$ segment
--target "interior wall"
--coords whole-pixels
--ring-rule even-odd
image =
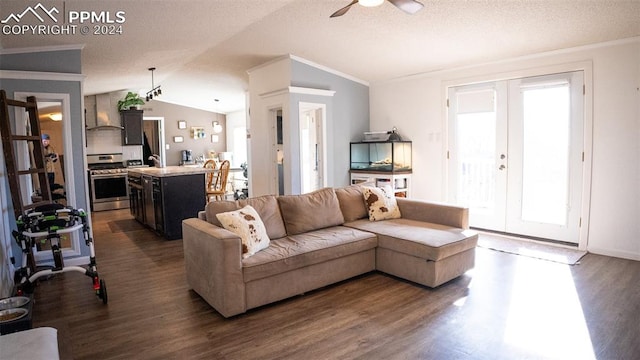
[[[402,135],[413,141],[413,183],[412,193],[414,197],[434,201],[446,201],[446,101],[445,84],[460,84],[494,80],[509,74],[526,74],[539,69],[552,68],[576,62],[592,62],[593,75],[592,104],[593,130],[590,197],[591,196],[587,249],[591,252],[607,255],[640,260],[640,242],[636,240],[640,228],[640,186],[640,106],[640,37],[626,40],[540,54],[488,64],[419,75],[371,85],[371,127],[381,129],[397,126]]]
[[[249,195],[256,196],[275,193],[275,150],[273,146],[275,137],[275,131],[273,124],[272,112],[275,108],[282,110],[285,120],[289,115],[289,108],[288,103],[282,94],[276,93],[287,88],[291,82],[291,75],[288,57],[283,57],[249,70],[249,98],[247,123],[248,141],[248,155]]]
[[[274,109],[281,109],[283,116],[283,138],[285,194],[295,194],[300,192],[299,171],[299,152],[297,123],[298,101],[323,103],[327,105],[326,142],[328,163],[327,168],[327,185],[332,186],[346,186],[349,182],[349,142],[361,140],[363,132],[369,129],[369,85],[294,56],[285,56],[262,66],[249,70],[250,106],[250,162],[250,193],[254,196],[274,193],[275,169],[275,150],[273,146],[275,136],[272,117]],[[313,90],[326,90],[335,92],[332,97],[315,94]],[[306,94],[290,87],[310,89],[312,93]]]
[[[165,135],[165,140],[168,147],[166,150],[166,166],[172,166],[181,165],[181,150],[191,150],[194,160],[199,156],[203,156],[206,158],[211,150],[217,153],[224,152],[227,148],[225,132],[226,132],[226,116],[223,114],[187,107],[160,101],[153,100],[146,103],[142,108],[144,112],[144,116],[153,117],[164,117]],[[200,139],[194,139],[192,136],[192,127],[204,127],[206,136]],[[221,133],[213,134],[213,122],[218,121],[223,128]],[[178,121],[186,121],[186,129],[178,129]],[[179,143],[173,141],[175,136],[179,136],[183,138],[183,142]],[[217,142],[212,142],[212,135],[217,135]]]
[[[52,46],[50,47],[24,49],[10,49],[5,53],[0,55],[2,59],[0,66],[1,70],[11,70],[41,72],[81,74],[81,58],[80,53],[82,46],[66,46],[65,50],[58,47]]]
[[[343,76],[294,58],[292,62],[292,85],[297,87],[323,89],[335,91],[333,96],[326,99],[327,107],[326,139],[327,161],[327,186],[340,187],[348,185],[350,181],[349,171],[350,167],[349,160],[350,142],[363,140],[363,132],[369,131],[370,106],[370,90],[368,84],[360,81]],[[302,101],[316,103],[323,103],[323,98],[299,95],[297,101]],[[296,109],[296,119],[298,114]]]

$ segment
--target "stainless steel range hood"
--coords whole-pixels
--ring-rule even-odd
[[[120,124],[120,119],[115,104],[111,104],[111,99],[109,94],[100,94],[95,96],[95,113],[91,117],[87,116],[87,130],[94,130],[111,129],[122,130],[123,128]],[[95,123],[91,124],[89,119],[95,116]]]

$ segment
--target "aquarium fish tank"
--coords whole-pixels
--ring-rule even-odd
[[[354,142],[350,143],[350,168],[352,171],[375,172],[387,172],[391,173],[400,172],[411,172],[412,168],[412,145],[411,141],[367,141],[365,142]]]

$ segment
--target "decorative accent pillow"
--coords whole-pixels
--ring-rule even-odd
[[[224,228],[238,235],[242,240],[242,257],[246,258],[269,246],[270,240],[267,235],[265,227],[256,210],[252,206],[248,205],[238,210],[215,214]]]
[[[239,208],[250,205],[256,210],[264,224],[268,235],[270,239],[278,239],[286,236],[286,231],[284,223],[276,197],[273,195],[265,195],[257,197],[252,197],[245,199],[238,200]]]
[[[374,221],[400,218],[401,216],[400,210],[397,204],[393,191],[389,185],[381,188],[364,186],[363,189],[363,195],[368,208],[369,221]]]

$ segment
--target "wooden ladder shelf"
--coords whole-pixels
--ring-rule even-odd
[[[46,171],[46,164],[44,156],[44,147],[42,143],[37,104],[35,96],[28,97],[26,102],[8,99],[5,90],[0,90],[0,129],[2,140],[2,144],[14,212],[16,219],[26,211],[41,205],[52,203],[51,191]],[[36,175],[40,186],[41,198],[34,202],[29,199],[23,199],[20,176],[31,176]],[[12,133],[11,116],[8,107],[23,109],[28,113],[27,135],[20,135]],[[18,164],[16,151],[24,146],[23,142],[27,142],[25,148],[30,152],[29,169],[18,169]],[[16,129],[21,124],[20,111],[15,111],[15,118]]]

